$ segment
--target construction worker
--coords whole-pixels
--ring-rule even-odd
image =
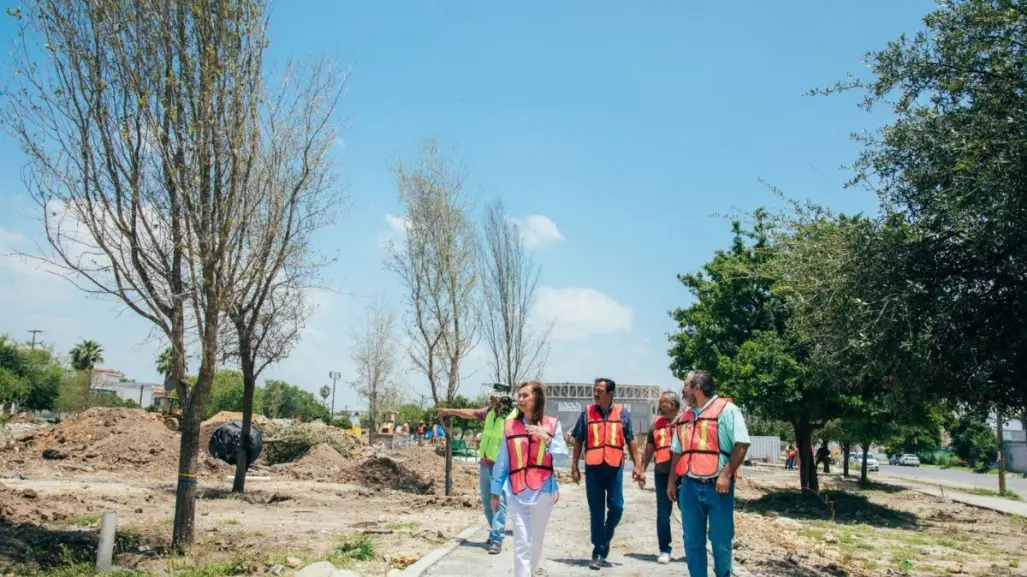
[[[653,428],[648,434],[641,470],[643,474],[638,479],[639,488],[645,488],[644,472],[648,469],[649,464],[655,460],[654,471],[655,488],[657,504],[657,533],[659,548],[657,563],[668,564],[671,559],[671,527],[670,522],[672,503],[667,494],[672,457],[671,450],[673,439],[676,434],[681,406],[678,395],[671,391],[666,391],[661,394],[658,404],[658,415],[653,424]]]
[[[637,481],[638,477],[644,475],[639,462],[629,413],[622,406],[613,403],[616,384],[612,379],[601,378],[594,380],[593,393],[594,403],[582,412],[573,431],[574,449],[571,465],[572,482],[580,483],[581,475],[578,464],[584,450],[586,469],[586,493],[590,514],[592,551],[590,569],[599,571],[609,554],[612,538],[623,513],[623,475],[625,446],[629,451],[633,466],[633,478]]]
[[[462,409],[440,408],[436,411],[440,417],[448,416],[480,421],[485,421],[480,446],[479,477],[479,487],[481,502],[490,530],[486,545],[490,554],[500,554],[505,531],[507,512],[505,496],[501,496],[499,506],[494,508],[491,500],[492,470],[498,455],[503,435],[503,418],[513,417],[513,410],[504,415],[500,414],[504,401],[510,402],[509,393],[494,388],[490,395],[490,404],[480,409]]]
[[[727,577],[732,575],[732,544],[734,533],[734,481],[738,470],[744,461],[750,441],[742,413],[729,399],[718,396],[713,378],[709,372],[697,370],[687,373],[681,396],[690,409],[681,416],[678,432],[672,443],[672,469],[667,491],[668,498],[678,501],[682,519],[687,567],[690,577],[708,577],[706,544],[708,536],[714,559],[714,576]],[[675,486],[679,479],[684,479],[676,491]]]
[[[559,495],[558,485],[553,472],[553,455],[568,455],[558,418],[545,415],[545,393],[543,383],[532,381],[522,384],[518,392],[517,409],[514,416],[505,420],[500,450],[493,471],[491,490],[493,507],[500,508],[504,497],[508,504],[514,533],[514,577],[530,577],[538,571],[547,524]]]

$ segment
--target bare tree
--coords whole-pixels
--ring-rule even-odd
[[[490,352],[489,364],[496,382],[514,385],[526,381],[540,379],[547,363],[550,349],[549,338],[553,325],[552,320],[540,331],[535,331],[527,322],[534,300],[541,269],[534,265],[526,251],[517,224],[506,215],[501,200],[487,206],[483,228],[484,241],[479,260],[482,298],[482,334]]]
[[[262,106],[262,57],[266,44],[265,0],[151,0],[143,3],[118,0],[35,0],[25,12],[12,11],[22,21],[6,105],[0,113],[4,128],[17,139],[28,157],[27,186],[41,207],[44,230],[53,253],[43,256],[49,266],[87,292],[113,297],[158,328],[173,349],[166,386],[175,388],[184,408],[172,546],[180,548],[193,544],[199,425],[217,363],[219,330],[227,298],[233,293],[230,256],[240,234],[245,236],[252,206],[243,201],[261,146],[258,113]],[[196,383],[185,381],[186,330],[193,332],[201,351]]]
[[[408,353],[414,368],[426,376],[435,404],[450,405],[459,390],[461,361],[475,348],[478,330],[475,293],[478,282],[476,266],[477,240],[473,225],[467,218],[469,204],[463,193],[464,177],[441,152],[435,139],[427,139],[415,164],[411,166],[400,164],[396,168],[400,202],[404,209],[405,237],[401,242],[393,244],[389,268],[398,274],[405,290],[408,308],[407,328],[410,339]],[[452,456],[451,435],[446,435],[445,495],[452,494]],[[450,429],[448,416],[445,425]]]
[[[229,272],[236,288],[227,310],[231,326],[229,354],[238,359],[244,382],[242,440],[238,450],[233,492],[244,492],[256,380],[266,367],[287,357],[299,339],[301,331],[313,310],[304,300],[304,290],[316,284],[320,270],[331,261],[320,256],[311,248],[313,234],[331,222],[342,198],[335,188],[334,164],[328,150],[336,142],[336,131],[330,121],[338,102],[346,77],[336,73],[326,60],[307,67],[289,67],[276,93],[267,95],[268,105],[262,109],[261,122],[263,138],[260,156],[245,196],[252,216],[244,234],[238,235]]]
[[[373,442],[384,408],[397,393],[399,370],[399,350],[395,333],[395,314],[388,310],[382,298],[378,297],[373,300],[366,310],[364,322],[353,334],[354,343],[351,354],[357,373],[356,379],[350,383],[359,396],[368,400],[368,421],[366,425],[361,421],[362,427],[368,428],[369,440]]]

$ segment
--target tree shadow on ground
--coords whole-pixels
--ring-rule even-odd
[[[755,500],[737,498],[736,510],[764,515],[773,514],[795,519],[814,520],[831,520],[843,524],[863,524],[879,527],[899,528],[914,530],[919,527],[917,518],[914,514],[871,502],[866,496],[846,491],[829,490],[821,492],[819,496],[811,494],[803,494],[797,491],[779,491],[768,493]]]
[[[786,560],[771,560],[757,563],[746,564],[745,568],[758,574],[787,576],[790,577],[847,577],[851,574],[845,569],[837,565],[814,569],[796,565]]]
[[[874,481],[869,481],[865,483],[860,482],[858,478],[849,478],[842,481],[847,485],[846,490],[864,490],[882,492],[890,494],[900,493],[909,490],[908,488],[896,485]]]
[[[95,562],[98,543],[98,530],[53,529],[42,526],[29,524],[14,524],[6,519],[0,519],[0,574],[15,566],[32,570],[44,570],[57,568],[63,566],[84,563],[91,564]],[[119,529],[116,534],[114,555],[135,551],[145,542],[139,535]],[[150,554],[161,554],[161,550],[154,548]]]
[[[557,559],[551,559],[552,562],[574,567],[588,567],[591,561],[589,558],[559,558]],[[622,566],[622,564],[613,562],[607,560],[603,562],[603,568],[617,567]]]

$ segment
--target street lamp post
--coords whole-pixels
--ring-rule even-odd
[[[330,371],[329,376],[333,381],[332,390],[332,399],[331,406],[330,421],[334,420],[334,408],[335,396],[336,382],[342,375],[338,372],[334,371]]]

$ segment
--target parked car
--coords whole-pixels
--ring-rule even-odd
[[[866,461],[867,471],[879,472],[879,462],[874,455],[868,453]]]
[[[899,465],[899,461],[901,457],[901,454],[893,454],[889,456],[889,460],[888,461],[889,465],[895,465],[895,466]]]
[[[918,456],[911,454],[903,454],[898,461],[898,465],[903,466],[909,466],[920,467],[920,462]]]
[[[867,459],[867,467],[868,471],[879,472],[879,462],[873,454],[868,454]],[[850,461],[854,467],[858,468],[862,467],[862,454],[858,452],[850,452]]]

